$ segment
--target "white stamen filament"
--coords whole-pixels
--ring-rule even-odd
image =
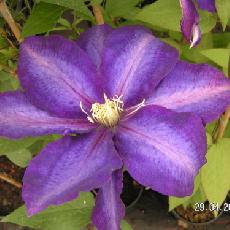
[[[128,108],[127,112],[129,113],[126,114],[126,118],[127,117],[135,113],[141,108],[145,106],[145,99],[142,99],[144,100],[140,103],[136,105],[129,108]],[[128,112],[129,111],[131,112]]]

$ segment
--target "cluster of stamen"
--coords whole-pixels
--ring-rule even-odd
[[[84,110],[81,103],[80,102],[80,106],[82,110],[86,115],[87,113],[87,118],[91,123],[95,123],[95,122],[107,127],[114,127],[119,122],[121,113],[123,112],[123,101],[121,100],[122,96],[116,96],[110,100],[104,93],[104,98],[105,102],[104,104],[96,103],[92,104],[91,111],[90,109],[91,115],[91,116]]]
[[[92,123],[98,123],[106,127],[111,127],[109,128],[115,127],[118,123],[124,110],[123,108],[125,103],[121,100],[122,96],[116,96],[111,99],[107,99],[109,98],[104,94],[104,100],[105,100],[104,104],[96,103],[92,104],[91,111],[90,109],[91,115],[90,115],[85,111],[81,102],[80,103],[81,110],[87,115],[87,119]],[[146,104],[144,99],[143,101],[135,106],[128,108],[124,116],[128,118],[131,115],[135,113],[142,107]]]

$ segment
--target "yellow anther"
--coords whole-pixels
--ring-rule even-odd
[[[106,127],[111,127],[111,128],[117,125],[120,119],[122,112],[123,112],[124,102],[121,100],[122,96],[116,96],[111,99],[109,99],[104,93],[104,100],[105,102],[103,104],[97,103],[92,104],[91,111],[90,109],[91,115],[89,115],[89,113],[85,111],[81,102],[80,101],[80,106],[83,113],[87,114],[87,119],[92,123],[98,123]],[[126,117],[127,116],[129,116],[135,113],[146,104],[144,99],[143,101],[135,106],[128,108]]]
[[[91,116],[89,116],[87,112],[84,110],[82,104],[80,103],[81,110],[87,115],[87,119],[91,122],[94,123],[96,122],[104,126],[109,127],[113,127],[118,123],[120,119],[120,115],[123,111],[123,102],[121,99],[122,96],[115,96],[114,98],[110,99],[104,94],[104,98],[105,102],[104,104],[96,103],[92,104],[92,106],[90,112],[91,112]]]

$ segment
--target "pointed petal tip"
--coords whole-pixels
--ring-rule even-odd
[[[31,218],[33,216],[37,214],[43,210],[41,207],[27,205],[26,203],[26,211],[27,217]]]
[[[190,44],[190,49],[194,47],[199,44],[199,43],[201,39],[201,32],[200,28],[198,24],[196,24],[193,26],[191,39]]]
[[[156,90],[154,95],[145,103],[149,104],[153,104],[162,106],[166,108],[174,110],[178,112],[191,112],[196,114],[201,117],[204,125],[215,120],[225,111],[227,107],[230,103],[230,81],[223,73],[223,72],[209,65],[205,64],[198,64],[190,63],[183,61],[179,61],[173,71],[168,75],[165,78],[161,83]]]
[[[52,204],[52,203],[48,205],[39,205],[39,203],[35,203],[27,201],[24,200],[26,208],[26,211],[27,217],[31,218],[32,217],[47,209],[49,206],[54,205],[58,205],[58,203],[56,204]]]

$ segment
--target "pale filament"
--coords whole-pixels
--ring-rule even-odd
[[[145,106],[145,99],[142,99],[144,100],[140,103],[134,106],[130,107],[125,111],[129,113],[126,114],[126,118],[127,117],[135,113],[140,109]]]

